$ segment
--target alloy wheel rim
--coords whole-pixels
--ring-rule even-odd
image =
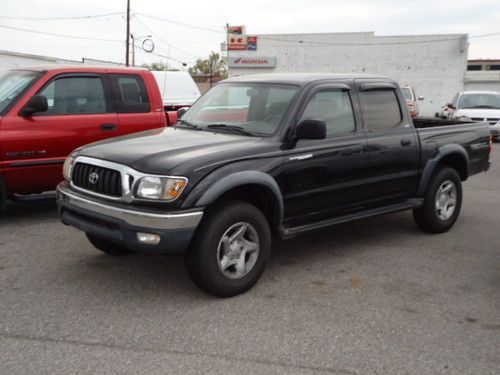
[[[247,275],[254,267],[258,258],[260,249],[259,242],[259,237],[255,228],[249,222],[239,222],[230,226],[223,234],[219,242],[217,252],[217,261],[220,271],[227,277],[231,279],[240,279]]]
[[[457,189],[455,184],[451,180],[447,180],[441,184],[436,194],[435,203],[435,208],[437,216],[443,221],[450,219],[455,211],[457,202]]]

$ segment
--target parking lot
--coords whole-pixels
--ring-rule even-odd
[[[490,172],[473,177],[464,184],[464,203],[459,221],[450,232],[440,235],[430,235],[417,230],[410,211],[342,225],[285,241],[274,240],[271,261],[262,279],[250,292],[231,299],[216,299],[200,291],[189,281],[181,257],[137,255],[117,258],[109,257],[93,249],[82,233],[59,222],[54,201],[12,204],[8,214],[0,217],[0,374],[97,372],[102,373],[303,373],[366,374],[408,373],[497,374],[500,366],[500,148],[496,143]]]

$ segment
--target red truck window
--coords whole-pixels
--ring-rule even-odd
[[[114,92],[116,109],[117,113],[145,113],[150,112],[150,103],[146,87],[142,78],[137,75],[130,75],[110,74],[112,87]]]
[[[90,114],[99,114],[106,113],[106,101],[102,81],[100,77],[61,77],[52,81],[39,92],[39,94],[46,96],[48,103],[48,111],[36,114],[40,116],[55,115]]]

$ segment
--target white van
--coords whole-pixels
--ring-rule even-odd
[[[187,72],[175,71],[152,71],[151,73],[153,74],[158,84],[161,94],[165,111],[175,111],[182,107],[190,106],[199,98],[201,94],[196,84],[192,78]]]

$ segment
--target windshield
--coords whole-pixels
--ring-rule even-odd
[[[403,94],[404,99],[408,101],[413,100],[413,97],[411,89],[408,87],[401,87],[401,90]]]
[[[289,85],[240,83],[242,84],[219,84],[205,94],[183,115],[179,125],[195,127],[202,130],[219,131],[236,131],[242,134],[255,135],[270,135],[274,133],[278,125],[288,108],[290,103],[297,92],[298,87]]]
[[[500,94],[492,93],[472,93],[468,94],[463,94],[460,98],[458,104],[458,109],[472,108],[495,109],[500,109]]]
[[[3,114],[3,112],[16,98],[38,75],[38,72],[30,71],[8,71],[1,75],[0,76],[0,114]]]

